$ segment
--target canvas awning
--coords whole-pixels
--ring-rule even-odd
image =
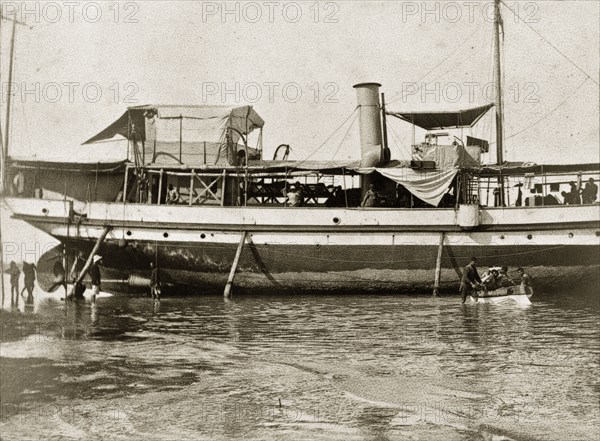
[[[487,165],[477,168],[469,168],[468,171],[472,171],[477,173],[481,176],[518,175],[522,175],[526,173],[545,174],[567,174],[590,173],[600,173],[600,164],[596,163],[570,164],[538,164],[531,162],[505,162],[502,166],[494,165]]]
[[[256,129],[264,127],[264,121],[254,110],[251,106],[188,106],[166,105],[146,105],[131,107],[118,119],[106,128],[83,143],[88,144],[112,138],[118,135],[131,139],[146,141],[146,119],[171,120],[188,120],[186,132],[192,134],[195,142],[223,142],[226,129],[232,128],[246,135]],[[167,136],[172,135],[166,126],[164,133],[158,134]],[[165,121],[165,126],[171,125]]]
[[[61,160],[62,161],[15,158],[10,157],[10,168],[26,170],[25,169],[51,171],[71,172],[75,173],[77,172],[120,173],[124,171],[127,161],[125,160],[118,161],[78,162],[72,162]]]
[[[453,111],[429,112],[386,112],[388,115],[393,116],[427,130],[433,130],[452,129],[472,127],[495,105],[491,104],[468,109]]]
[[[438,206],[442,198],[447,192],[459,170],[455,169],[436,171],[416,171],[409,168],[399,167],[377,167],[373,168],[368,168],[356,169],[357,173],[368,174],[376,172],[389,179],[403,186],[412,194],[423,201],[433,206]]]

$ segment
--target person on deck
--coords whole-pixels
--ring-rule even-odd
[[[469,264],[464,268],[461,280],[460,288],[460,292],[462,297],[462,303],[465,303],[467,296],[476,293],[476,289],[480,286],[481,280],[476,267],[477,265],[477,258],[472,257]]]
[[[582,200],[583,204],[593,204],[596,200],[598,193],[598,187],[595,183],[593,178],[589,178],[588,182],[587,182],[585,187],[582,192]]]
[[[288,205],[291,207],[300,207],[301,205],[302,199],[295,186],[291,186],[285,195],[287,199]]]
[[[514,186],[518,187],[518,191],[517,198],[515,204],[516,207],[521,207],[523,202],[523,194],[522,189],[523,185],[524,184],[520,183]]]
[[[298,181],[296,181],[296,183],[294,185],[295,188],[299,198],[299,205],[297,206],[304,206],[305,198],[306,195],[305,195],[302,184]]]
[[[582,204],[581,203],[581,191],[577,184],[575,182],[571,181],[569,184],[571,189],[570,193],[571,197],[571,204],[576,205]]]
[[[150,285],[150,293],[153,299],[160,300],[161,290],[161,286],[159,270],[154,264],[155,263],[150,263],[151,270]]]
[[[378,195],[375,190],[375,186],[372,184],[369,185],[369,189],[365,194],[365,195],[361,204],[361,207],[377,207],[378,205]]]
[[[168,204],[177,204],[179,201],[180,196],[179,195],[178,190],[174,188],[172,184],[169,184],[168,186],[166,202]]]
[[[19,171],[15,176],[13,180],[13,194],[18,197],[23,197],[25,190],[25,180],[24,175],[22,171]]]
[[[99,265],[101,260],[102,260],[102,256],[96,255],[93,258],[93,262],[89,272],[91,280],[92,290],[92,302],[95,302],[97,294],[99,296],[101,285],[101,277]]]
[[[563,204],[566,205],[572,205],[574,204],[574,200],[572,194],[573,193],[568,193],[562,190],[561,195],[563,198]]]

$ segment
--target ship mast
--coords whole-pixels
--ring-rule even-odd
[[[502,19],[500,9],[500,4],[501,0],[494,0],[494,49],[495,69],[496,101],[495,105],[496,109],[496,143],[497,165],[500,166],[504,163],[503,152],[503,139],[504,135],[503,130],[503,103],[502,80],[501,51],[500,35],[502,24]],[[505,205],[504,179],[500,175],[498,182],[500,193],[500,207]]]
[[[0,170],[3,191],[6,191],[9,185],[7,173],[7,163],[9,155],[10,127],[11,97],[12,99],[12,84],[14,65],[14,52],[15,48],[16,26],[21,25],[27,26],[26,23],[17,20],[16,17],[10,17],[4,16],[0,11],[0,22],[4,21],[4,20],[12,22],[12,26],[10,46],[8,81],[7,98],[4,136],[0,143],[1,148],[2,146],[2,162]],[[0,130],[0,136],[2,136],[2,130]]]

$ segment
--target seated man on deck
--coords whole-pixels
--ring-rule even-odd
[[[295,186],[291,186],[285,195],[287,199],[286,199],[290,207],[299,207],[301,206],[301,202],[302,200],[300,195],[297,191]]]
[[[379,197],[376,191],[375,190],[375,186],[372,184],[369,185],[369,189],[365,194],[365,195],[361,204],[361,207],[375,207],[379,206]]]
[[[563,204],[566,205],[572,205],[574,204],[574,200],[572,194],[564,191],[562,191],[561,194],[563,198]]]
[[[168,187],[166,202],[168,204],[177,204],[179,201],[179,196],[180,198],[178,191],[174,188],[172,184],[169,184]]]

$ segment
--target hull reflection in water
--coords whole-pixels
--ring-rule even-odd
[[[271,440],[284,433],[288,440],[428,439],[435,440],[487,439],[499,434],[510,439],[595,439],[600,418],[596,383],[600,334],[597,325],[600,315],[596,299],[573,291],[536,300],[531,308],[517,308],[501,305],[460,305],[460,297],[357,296],[347,292],[345,296],[241,298],[230,304],[214,297],[168,298],[157,304],[145,298],[103,297],[94,305],[85,302],[73,304],[65,311],[63,304],[36,291],[35,314],[2,313],[3,333],[0,383],[3,400],[2,434],[7,439],[31,439],[37,436],[85,439],[135,439],[164,440],[166,426],[170,437],[182,439]]]

